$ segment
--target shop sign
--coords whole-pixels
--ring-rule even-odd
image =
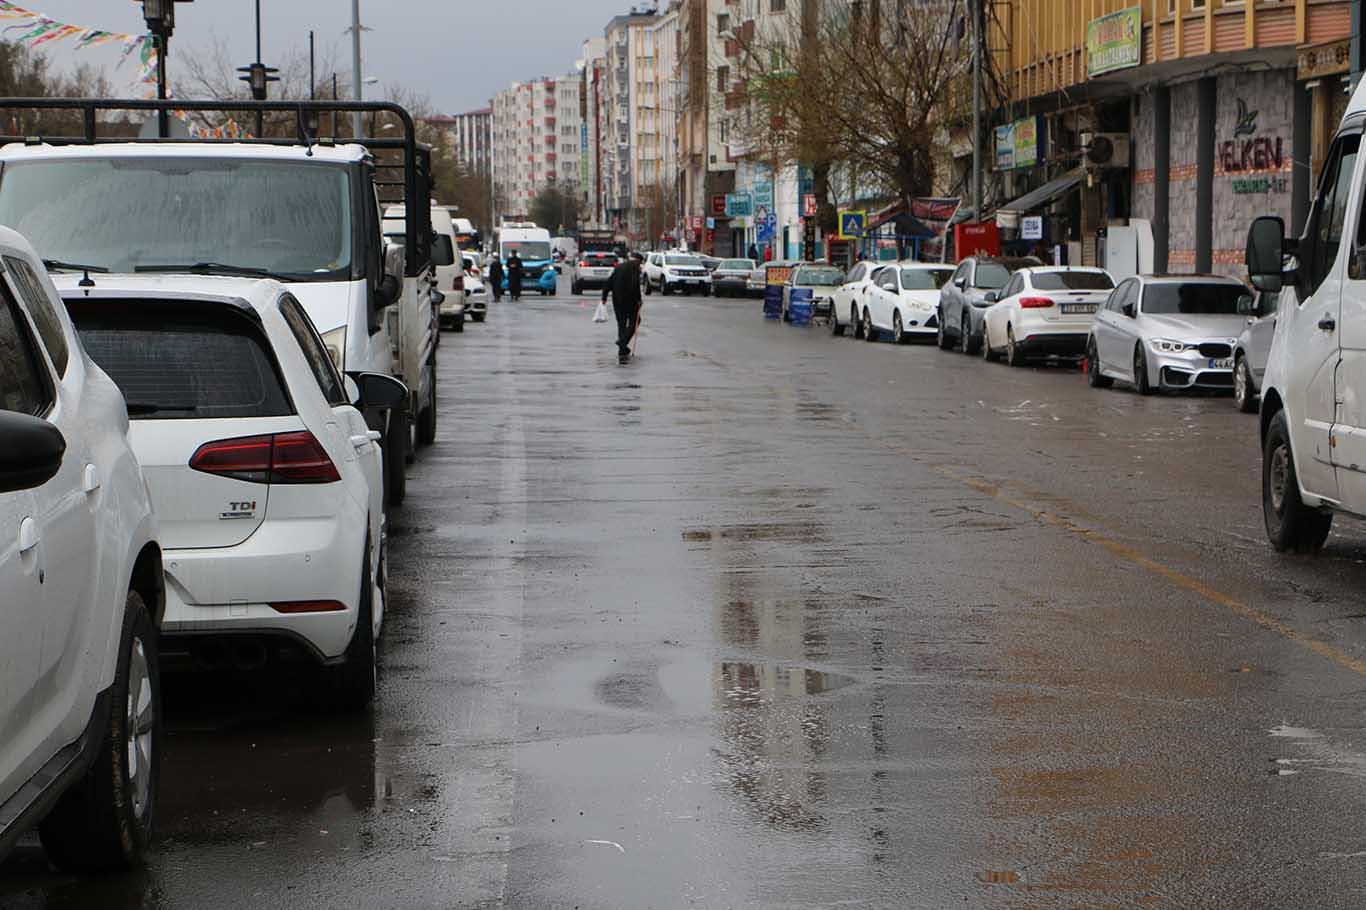
[[[1231,181],[1233,193],[1239,195],[1283,194],[1289,191],[1289,179],[1284,177],[1270,176],[1257,176],[1253,177],[1237,177]]]
[[[996,146],[996,170],[1005,170],[1032,167],[1040,162],[1039,135],[1039,117],[1030,117],[995,128]]]
[[[1025,240],[1043,240],[1043,216],[1026,216],[1021,221],[1021,238]]]
[[[1285,162],[1283,137],[1257,136],[1257,120],[1259,112],[1249,110],[1244,98],[1236,98],[1237,120],[1232,137],[1220,143],[1217,149],[1218,163],[1223,172],[1229,174],[1260,171],[1281,171]]]
[[[1140,62],[1142,39],[1142,6],[1135,6],[1093,20],[1088,24],[1087,38],[1088,75],[1092,77],[1117,70],[1138,66]]]
[[[750,193],[732,193],[725,196],[724,211],[727,216],[736,217],[748,217],[752,215],[753,209],[753,200]]]
[[[1302,48],[1297,52],[1297,78],[1302,81],[1317,79],[1329,76],[1347,74],[1350,70],[1350,37],[1339,40]]]
[[[803,201],[803,217],[810,218],[816,217],[818,211],[817,204],[817,200],[815,194],[807,194],[802,197]]]
[[[715,222],[715,218],[711,217],[707,217],[705,220],[705,227],[707,231],[713,231],[716,226]]]
[[[803,228],[803,251],[802,258],[806,261],[814,261],[816,258],[816,251],[817,237],[816,224],[814,218],[809,218],[804,221]]]
[[[711,197],[711,214],[714,216],[725,216],[727,213],[727,196],[724,194],[716,194]]]
[[[753,187],[753,196],[755,208],[773,209],[773,185],[771,181],[756,183]]]

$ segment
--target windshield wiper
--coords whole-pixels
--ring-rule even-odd
[[[186,403],[157,403],[128,401],[126,405],[128,415],[144,415],[158,413],[166,411],[191,412],[197,411],[197,405]]]
[[[43,259],[42,262],[45,268],[49,271],[80,271],[102,273],[109,273],[110,269],[106,267],[93,265],[88,265],[70,262],[54,259]]]
[[[177,273],[231,275],[252,277],[271,278],[281,281],[293,280],[265,269],[246,266],[242,266],[210,261],[202,261],[194,263],[170,264],[147,264],[135,266],[134,271],[138,273]]]

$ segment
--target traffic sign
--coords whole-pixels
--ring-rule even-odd
[[[840,210],[839,215],[839,230],[838,235],[840,239],[855,239],[862,236],[866,229],[867,215],[866,211]]]
[[[775,231],[777,220],[776,216],[765,207],[762,206],[756,209],[755,224],[757,231],[757,243],[768,243],[772,241]]]

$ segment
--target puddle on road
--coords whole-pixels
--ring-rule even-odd
[[[763,663],[739,661],[724,661],[717,665],[714,677],[717,708],[725,709],[754,706],[827,693],[850,685],[856,680],[844,675],[799,667],[777,666]]]
[[[682,539],[690,542],[705,542],[717,540],[728,541],[749,541],[818,542],[824,539],[824,526],[816,522],[794,522],[788,523],[775,522],[740,525],[717,529],[690,529],[682,532]]]

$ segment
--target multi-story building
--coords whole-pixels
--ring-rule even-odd
[[[447,140],[459,161],[473,172],[486,176],[490,175],[492,163],[492,107],[453,115],[427,117],[426,122],[442,130]]]
[[[581,77],[576,73],[563,79],[541,79],[516,83],[493,98],[493,150],[492,167],[493,203],[496,220],[527,217],[532,202],[546,185],[555,184],[577,194],[580,179],[581,121]],[[553,230],[557,225],[544,225]]]
[[[677,141],[677,76],[679,11],[676,0],[645,25],[632,64],[632,96],[634,193],[643,236],[651,242],[676,242],[679,191]]]
[[[598,36],[584,41],[578,67],[580,71],[581,119],[580,179],[581,223],[594,228],[605,227],[601,173],[602,139],[601,111],[605,102],[606,54],[606,38]]]
[[[1011,110],[998,118],[996,162],[1012,191],[997,217],[1009,238],[1023,234],[1025,218],[1043,244],[1067,250],[1071,260],[1092,263],[1104,257],[1099,235],[1120,224],[1152,229],[1152,255],[1146,269],[1241,274],[1247,225],[1258,214],[1279,214],[1298,232],[1307,213],[1313,180],[1347,99],[1352,4],[1345,0],[1018,0],[997,4],[1000,55],[996,63],[1010,85]]]
[[[681,207],[686,239],[691,247],[721,256],[735,255],[733,236],[724,207],[713,204],[735,190],[735,167],[730,154],[730,121],[725,103],[730,80],[726,56],[727,37],[736,23],[736,6],[726,0],[683,0],[679,7],[678,134]]]
[[[602,153],[601,160],[605,220],[634,243],[646,240],[644,209],[636,192],[643,182],[637,173],[638,155],[636,137],[642,129],[641,85],[648,73],[652,80],[656,69],[654,36],[649,33],[658,18],[657,10],[651,7],[615,17],[605,26],[606,54],[604,103],[599,112]]]

